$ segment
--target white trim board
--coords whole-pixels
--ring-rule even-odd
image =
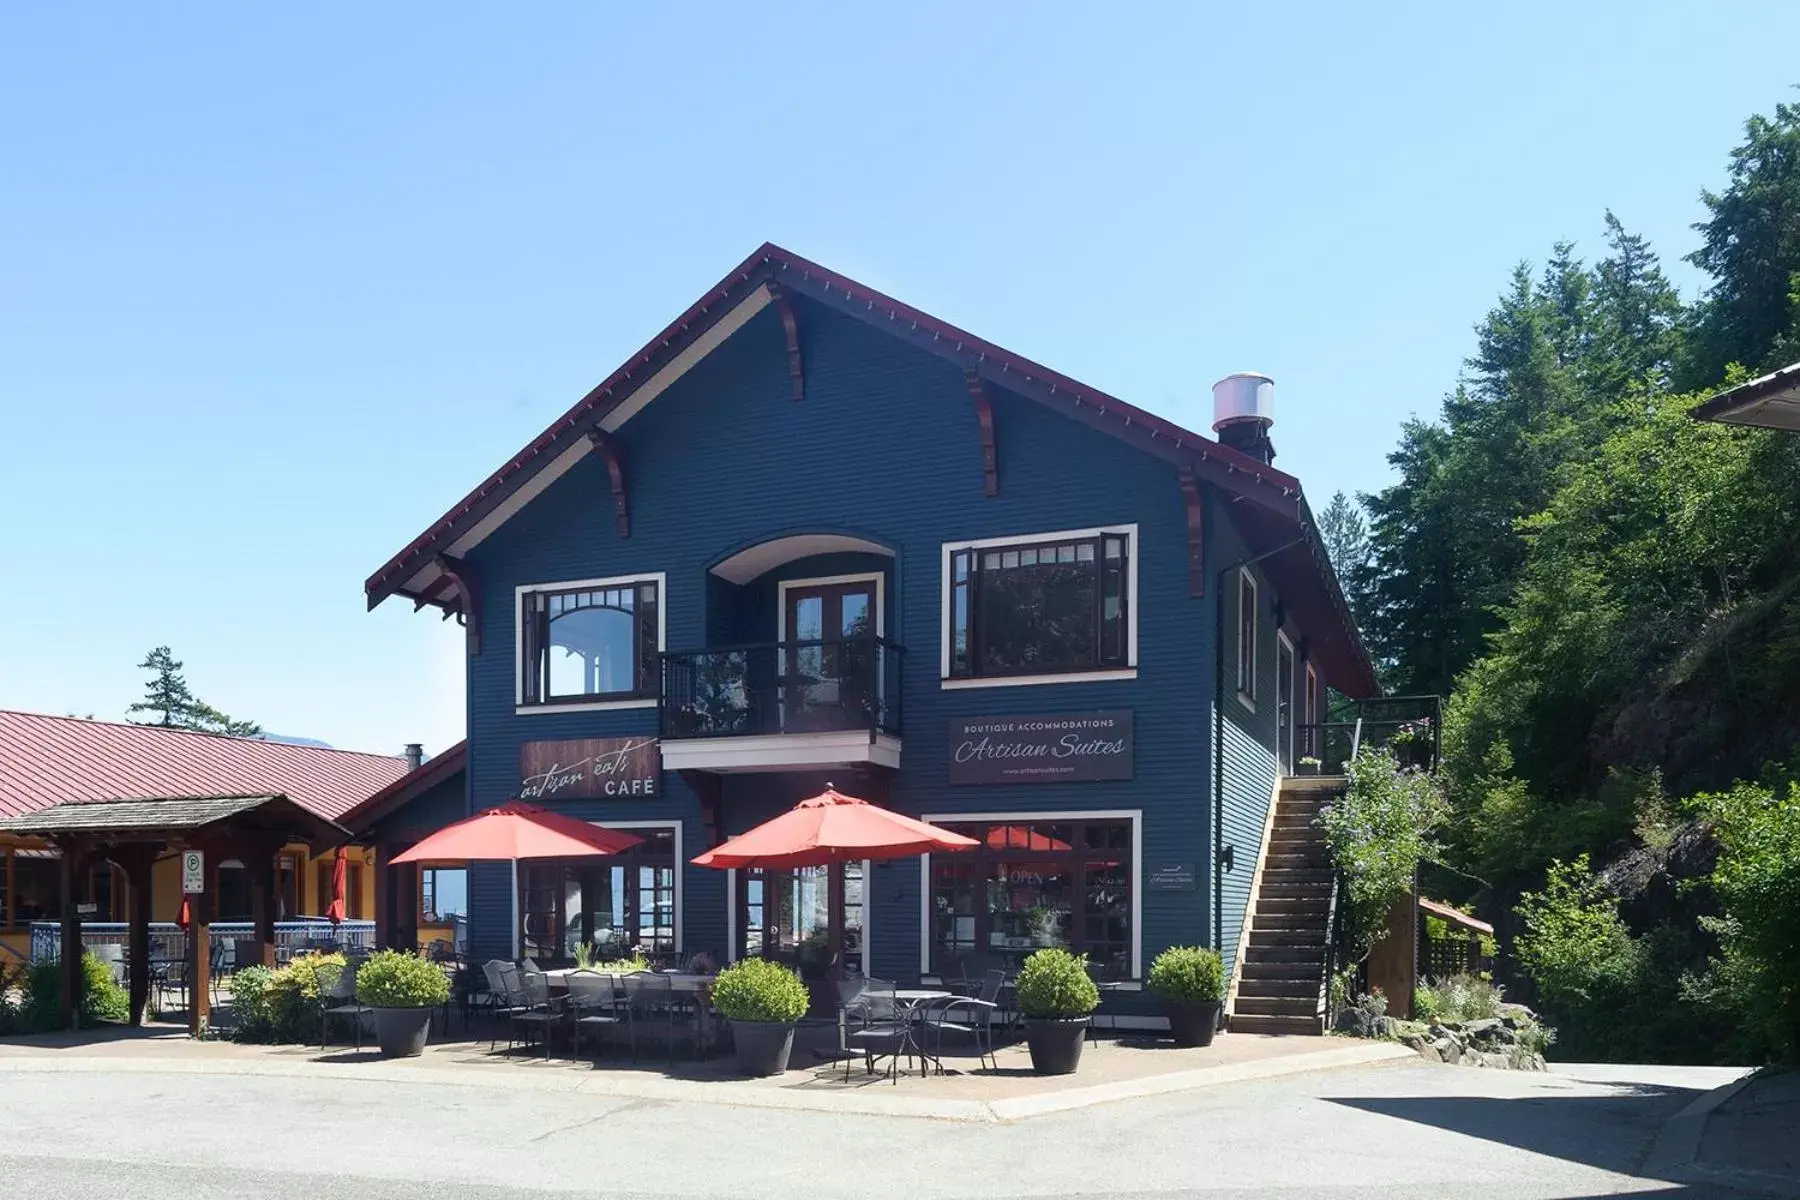
[[[1293,774],[1298,742],[1299,712],[1302,701],[1300,694],[1299,659],[1293,642],[1284,629],[1277,628],[1277,640],[1275,697],[1277,775]],[[1280,675],[1281,651],[1284,647],[1287,652],[1289,666],[1288,689],[1288,762],[1281,763],[1282,735],[1280,705],[1281,683]]]
[[[615,699],[579,699],[541,704],[526,704],[524,700],[524,676],[525,672],[522,609],[524,596],[535,592],[603,589],[653,582],[657,585],[657,648],[659,653],[666,650],[666,630],[668,606],[667,576],[665,572],[640,572],[631,574],[600,578],[523,584],[516,587],[511,616],[514,632],[515,712],[520,715],[548,712],[590,711],[632,708],[655,708],[659,702],[655,697],[627,697]]]
[[[1247,567],[1239,567],[1234,607],[1235,645],[1236,651],[1233,662],[1234,690],[1239,702],[1252,712],[1256,712],[1261,620],[1259,583]],[[1247,583],[1251,591],[1250,611],[1252,619],[1249,635],[1248,692],[1244,687],[1244,671],[1243,588]]]
[[[1065,821],[1108,820],[1129,820],[1132,824],[1131,975],[1134,980],[1142,980],[1143,844],[1143,812],[1142,808],[1099,810],[1036,810],[1013,812],[943,812],[922,814],[920,819],[931,823]],[[920,855],[920,880],[921,884],[919,953],[921,974],[930,974],[931,855]]]
[[[1278,770],[1272,788],[1272,792],[1265,819],[1260,846],[1247,895],[1246,905],[1240,921],[1239,936],[1231,967],[1225,1013],[1231,1015],[1237,998],[1242,970],[1246,957],[1255,911],[1259,900],[1265,866],[1272,837],[1273,825],[1281,799],[1283,778]],[[1215,888],[1221,888],[1222,884],[1215,880]],[[1222,869],[1215,861],[1214,871]]]
[[[885,637],[885,575],[879,571],[823,577],[783,580],[778,583],[777,642],[787,642],[787,597],[789,590],[795,588],[824,587],[866,582],[874,584],[875,612],[875,633],[877,637]]]
[[[940,628],[940,685],[944,690],[1135,678],[1139,660],[1139,591],[1138,580],[1140,540],[1137,522],[1098,527],[943,542],[940,557],[940,590],[937,618]],[[1105,534],[1127,537],[1126,566],[1127,667],[1066,674],[988,678],[955,678],[950,677],[952,555],[957,552],[1069,539],[1097,538]]]
[[[748,773],[793,770],[870,763],[898,770],[902,739],[880,732],[872,738],[866,729],[809,733],[782,733],[756,736],[666,739],[659,742],[664,770],[695,770]]]

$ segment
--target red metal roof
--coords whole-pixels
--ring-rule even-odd
[[[22,816],[62,802],[183,796],[281,794],[328,820],[335,818],[408,773],[404,758],[201,733],[183,730],[0,710],[0,817]]]

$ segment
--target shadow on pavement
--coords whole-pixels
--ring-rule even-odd
[[[1700,1089],[1631,1085],[1618,1087],[1611,1095],[1558,1096],[1553,1094],[1500,1097],[1460,1096],[1383,1098],[1326,1098],[1328,1102],[1482,1139],[1531,1152],[1623,1174],[1637,1174],[1645,1155],[1663,1124],[1700,1093]],[[1650,1192],[1656,1195],[1735,1195],[1730,1191],[1699,1191]]]

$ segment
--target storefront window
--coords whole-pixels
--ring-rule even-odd
[[[592,860],[557,860],[519,863],[520,953],[538,960],[570,960],[582,941],[595,943],[603,957],[618,958],[636,951],[652,957],[672,958],[676,950],[674,829],[666,828],[632,829],[640,844],[610,857]]]
[[[13,921],[20,925],[35,920],[54,920],[60,916],[60,861],[53,856],[44,856],[39,852],[21,851],[14,854],[12,865],[14,906]]]
[[[980,848],[966,853],[934,856],[931,863],[931,959],[934,972],[947,975],[972,975],[993,967],[1014,971],[1035,950],[1053,946],[1086,954],[1096,973],[1105,978],[1125,978],[1131,971],[1132,826],[1129,820],[1060,822],[1023,820],[1012,823],[943,823],[946,827],[979,840]]]
[[[422,921],[429,924],[447,923],[456,917],[467,915],[467,869],[460,868],[426,867],[420,871],[420,909]]]

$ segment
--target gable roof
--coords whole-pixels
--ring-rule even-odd
[[[467,743],[465,739],[435,756],[338,816],[338,822],[354,833],[360,835],[385,818],[440,784],[444,783],[467,769]]]
[[[41,837],[74,834],[100,835],[109,839],[159,841],[172,834],[182,834],[229,822],[241,828],[246,827],[303,839],[320,846],[342,843],[348,836],[347,830],[283,795],[246,796],[173,796],[104,800],[74,801],[51,805],[24,816],[0,819],[0,831]]]
[[[185,730],[0,710],[0,817],[20,817],[66,802],[96,802],[160,797],[285,796],[317,816],[331,820],[408,773],[404,758],[194,732]]]
[[[1720,392],[1692,409],[1689,415],[1695,419],[1731,424],[1788,430],[1800,430],[1800,362]]]
[[[1167,421],[767,242],[639,351],[373,574],[364,584],[370,609],[396,593],[455,612],[457,601],[437,597],[452,580],[450,560],[477,544],[592,449],[589,432],[612,433],[763,308],[792,293],[855,316],[997,385],[1046,405],[1180,466],[1225,492],[1243,509],[1259,510],[1259,518],[1240,522],[1254,554],[1299,540],[1307,551],[1303,568],[1270,560],[1263,569],[1296,585],[1295,613],[1319,639],[1331,683],[1352,695],[1376,694],[1379,686],[1296,478],[1235,449]]]

